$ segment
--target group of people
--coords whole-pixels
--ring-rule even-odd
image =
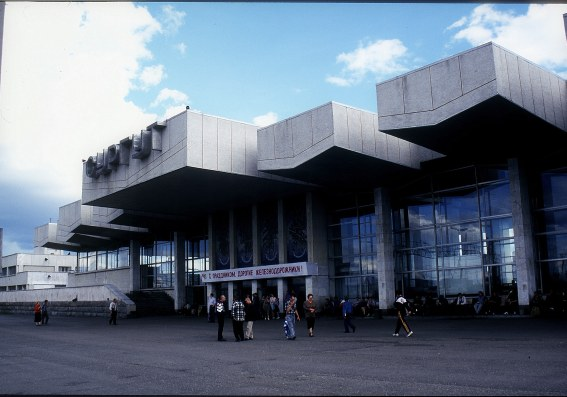
[[[36,326],[47,325],[48,323],[49,318],[48,305],[48,301],[47,299],[42,303],[40,305],[40,301],[36,301],[34,305],[34,322]]]
[[[34,314],[34,322],[36,326],[47,325],[49,320],[49,308],[48,310],[49,303],[46,298],[43,303],[36,301],[33,308]],[[109,308],[109,312],[110,316],[109,321],[109,325],[116,325],[117,316],[118,310],[118,302],[115,297],[110,303]]]
[[[254,340],[253,330],[255,321],[264,317],[263,316],[257,294],[247,295],[243,302],[237,293],[235,294],[231,308],[232,325],[235,342]],[[298,311],[296,294],[292,291],[286,296],[284,304],[284,334],[287,340],[296,340],[296,322],[302,321]],[[209,307],[214,307],[214,316],[217,320],[217,341],[226,341],[223,335],[224,329],[225,317],[228,311],[228,306],[226,302],[226,296],[222,295],[215,301],[214,306],[211,305],[214,294],[210,294]],[[397,315],[397,321],[394,336],[398,336],[402,326],[409,338],[413,333],[405,318],[409,313],[409,303],[401,294],[397,294],[395,304]],[[306,323],[308,336],[313,337],[318,309],[312,293],[308,293],[307,300],[302,304]],[[353,304],[346,295],[340,303],[345,333],[355,333],[357,327],[352,323],[353,317]],[[210,315],[209,322],[214,322],[214,318]],[[246,327],[243,326],[246,321]]]

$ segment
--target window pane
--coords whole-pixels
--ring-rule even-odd
[[[541,177],[544,201],[544,208],[554,207],[558,206],[567,205],[567,171],[561,171],[557,172],[553,172],[543,173]]]
[[[485,264],[511,264],[515,263],[515,245],[513,239],[504,239],[506,240],[486,241],[483,244],[483,253],[485,256]]]
[[[514,233],[511,216],[506,218],[495,219],[489,220],[482,220],[482,238],[490,240],[490,239],[494,239],[510,237],[514,237]]]
[[[481,214],[482,217],[511,214],[511,207],[510,198],[509,183],[508,182],[496,185],[490,185],[479,189],[479,194]]]
[[[437,230],[437,244],[448,244],[472,242],[480,241],[480,233],[479,229],[478,222],[471,222],[469,223],[459,224],[443,227],[439,227]]]
[[[541,259],[547,260],[548,259],[562,259],[567,258],[567,234],[558,234],[556,235],[550,235],[542,236],[538,237],[540,252]]]
[[[464,190],[454,191],[450,193],[444,193],[435,197],[436,201],[435,210],[435,218],[438,223],[459,223],[466,220],[476,219],[479,215],[477,199],[477,193],[476,189],[468,189]]]
[[[479,290],[484,290],[483,281],[482,268],[469,269],[452,269],[446,270],[440,273],[440,277],[442,278],[442,283],[445,287],[445,295],[455,295],[459,293],[462,293],[466,295],[472,295],[478,293]]]
[[[561,209],[563,210],[548,211],[542,212],[538,212],[537,216],[538,220],[538,224],[542,225],[537,229],[543,232],[567,232],[567,209]]]
[[[442,268],[467,267],[482,266],[480,250],[480,244],[458,244],[456,245],[451,245],[438,247],[439,266]]]

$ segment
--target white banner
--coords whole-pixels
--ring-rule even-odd
[[[201,280],[204,283],[236,281],[254,279],[277,278],[318,275],[318,268],[316,264],[304,262],[294,263],[264,266],[260,266],[244,268],[200,272]]]

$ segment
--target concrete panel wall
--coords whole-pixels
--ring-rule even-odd
[[[187,165],[191,167],[202,168],[216,171],[227,172],[243,175],[257,176],[257,146],[256,141],[257,127],[249,124],[194,112],[189,112],[187,130]]]
[[[130,289],[130,268],[121,268],[117,269],[111,269],[103,271],[99,271],[91,272],[70,274],[68,281],[68,287],[86,287],[96,285],[101,285],[112,284],[121,291],[125,293],[131,292]]]
[[[437,124],[496,95],[506,98],[559,128],[566,129],[567,123],[567,86],[565,80],[539,67],[511,52],[493,43],[483,45],[388,81],[376,85],[379,123],[382,131],[431,125]]]

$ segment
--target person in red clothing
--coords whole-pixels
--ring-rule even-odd
[[[41,324],[41,306],[39,302],[40,301],[36,301],[34,307],[34,321],[36,326],[40,326]]]

